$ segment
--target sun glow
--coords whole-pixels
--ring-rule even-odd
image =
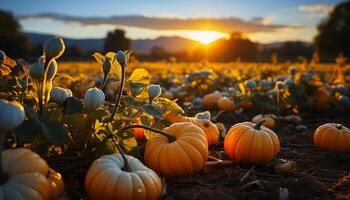
[[[203,44],[208,44],[220,38],[227,37],[227,34],[214,31],[192,31],[188,33],[188,37],[191,39],[198,41]]]

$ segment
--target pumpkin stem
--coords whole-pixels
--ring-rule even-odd
[[[253,129],[260,130],[262,125],[265,121],[266,120],[263,120],[259,122],[253,127],[255,128]]]
[[[169,142],[173,142],[176,141],[176,137],[165,132],[160,130],[156,129],[146,126],[137,124],[133,124],[133,125],[128,126],[119,130],[118,132],[122,133],[123,132],[124,132],[129,129],[137,128],[141,128],[147,130],[160,134],[166,137],[167,137]]]
[[[120,103],[122,93],[124,88],[125,80],[125,72],[126,64],[123,65],[125,66],[121,66],[121,83],[117,96],[114,108],[110,118],[110,122],[112,122],[114,118],[115,114]]]
[[[342,129],[343,125],[341,124],[335,124],[335,127],[340,130]]]
[[[123,159],[124,163],[124,165],[123,170],[127,172],[132,172],[132,171],[129,164],[125,154],[119,143],[120,142],[116,142],[116,146]]]
[[[8,179],[8,175],[3,172],[2,159],[2,155],[6,134],[5,132],[0,132],[0,185],[1,185],[7,181]]]

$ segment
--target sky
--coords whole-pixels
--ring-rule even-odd
[[[20,22],[23,31],[27,32],[44,33],[54,34],[72,38],[102,38],[106,36],[107,32],[117,28],[125,29],[127,37],[134,39],[152,39],[162,36],[179,36],[201,41],[207,43],[219,37],[228,37],[229,33],[234,31],[245,33],[252,41],[263,43],[277,42],[291,40],[311,41],[317,32],[317,26],[332,10],[337,3],[342,2],[341,0],[260,0],[170,0],[126,0],[122,1],[116,0],[62,0],[58,1],[44,0],[0,0],[0,10],[11,11]]]

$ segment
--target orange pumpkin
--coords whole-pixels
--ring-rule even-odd
[[[48,173],[47,178],[49,182],[50,188],[51,189],[50,192],[49,198],[50,200],[54,200],[57,199],[63,195],[64,191],[64,183],[61,174],[57,172],[52,169],[50,169]]]
[[[324,109],[327,105],[329,102],[331,97],[331,93],[325,88],[319,88],[312,94],[313,100],[313,109],[316,111],[320,111]]]
[[[251,109],[253,105],[249,100],[245,100],[241,101],[238,105],[238,108],[243,108],[241,109],[247,110]]]
[[[237,106],[233,103],[235,102],[231,101],[228,97],[221,97],[218,101],[218,107],[220,110],[228,112],[233,111],[237,109]]]
[[[254,123],[258,123],[264,120],[264,123],[262,125],[266,127],[271,129],[274,128],[276,123],[274,117],[273,119],[273,115],[267,114],[268,115],[263,114],[259,114],[257,115],[252,118],[252,122]]]
[[[204,119],[200,119],[192,118],[187,117],[188,122],[190,122],[196,125],[201,128],[204,132],[207,138],[208,144],[210,146],[216,144],[218,141],[220,132],[219,131],[216,125],[209,120]]]
[[[22,148],[16,149],[10,149],[3,151],[2,156],[2,162],[3,172],[8,178],[2,182],[0,186],[0,199],[13,200],[18,199],[27,200],[40,199],[45,200],[49,199],[50,191],[49,181],[47,180],[46,176],[49,170],[47,163],[37,154],[28,149]]]
[[[220,93],[210,93],[212,94],[208,94],[203,97],[203,104],[206,108],[211,109],[215,108],[216,107],[218,102],[221,97],[222,97]]]
[[[266,163],[272,160],[277,154],[280,150],[280,143],[278,138],[276,134],[271,130],[261,125],[262,122],[255,124],[251,122],[243,122],[234,125],[230,129],[225,137],[224,144],[224,149],[227,154],[233,161],[237,161],[251,164]]]
[[[154,200],[159,199],[162,189],[162,185],[161,180],[155,172],[143,165],[140,161],[133,157],[126,155],[127,161],[131,171],[125,171],[124,166],[124,161],[121,154],[116,155],[106,155],[94,161],[88,171],[85,183],[85,188],[91,200],[115,200],[113,199],[131,200],[135,199],[140,200]]]
[[[341,124],[330,123],[326,123],[317,128],[313,136],[314,144],[315,144],[317,148],[321,149],[339,151],[350,151],[350,129],[346,127]]]
[[[144,134],[144,129],[142,128],[133,128],[132,130],[135,138],[138,142],[139,141],[143,139],[144,139],[145,135]],[[135,120],[135,124],[142,124],[140,118],[138,118]]]
[[[179,123],[175,123],[164,129],[164,132],[175,137],[176,141],[170,141],[167,137],[158,134],[150,139],[146,145],[144,159],[147,166],[163,176],[171,177],[190,176],[201,170],[208,158],[208,143],[204,131],[197,126],[187,122],[183,122]]]
[[[169,112],[165,114],[164,117],[166,119],[173,123],[181,122],[185,122],[187,121],[186,117],[180,114],[178,114],[173,112]]]
[[[210,146],[216,144],[219,138],[219,135],[220,133],[216,125],[209,120],[203,119],[198,119],[190,117],[186,117],[178,114],[173,113],[169,113],[165,115],[165,118],[172,122],[172,123],[185,122],[190,122],[196,125],[202,129],[204,131],[207,138],[208,144]]]

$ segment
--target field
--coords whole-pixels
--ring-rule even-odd
[[[337,92],[334,92],[333,102],[321,111],[310,111],[301,113],[295,112],[302,118],[301,122],[288,122],[278,115],[277,124],[274,129],[280,139],[282,149],[275,159],[281,159],[296,162],[296,167],[291,172],[283,173],[275,173],[272,163],[254,166],[232,162],[224,153],[222,137],[218,144],[210,148],[211,156],[201,172],[190,178],[166,178],[166,195],[161,199],[283,199],[283,191],[287,188],[290,199],[344,199],[350,198],[350,173],[350,158],[348,153],[340,153],[328,151],[319,151],[313,144],[313,134],[320,125],[331,122],[340,123],[348,127],[350,126],[348,105],[342,106],[336,99]],[[180,86],[190,91],[182,90],[185,94],[180,94],[177,100],[181,106],[187,105],[196,97],[202,97],[207,94],[217,91],[225,92],[230,84],[233,88],[236,83],[229,82],[235,79],[242,82],[248,79],[260,79],[263,72],[270,75],[266,80],[274,80],[276,76],[289,75],[289,71],[292,66],[301,72],[314,69],[318,76],[325,74],[332,77],[322,77],[346,86],[349,80],[337,80],[338,65],[334,64],[317,64],[313,66],[306,63],[298,64],[284,63],[280,64],[262,63],[167,63],[163,62],[145,63],[140,63],[132,63],[128,71],[141,67],[146,69],[151,73],[153,83],[165,86],[167,90]],[[211,116],[218,116],[214,122],[224,123],[226,131],[233,125],[240,122],[249,121],[257,114],[262,112],[257,108],[238,112],[230,111],[222,113],[217,109],[211,110]],[[92,82],[97,75],[102,73],[99,68],[94,67],[94,63],[81,63],[69,62],[60,64],[60,69],[65,73],[76,75],[89,71],[86,78]],[[198,81],[204,82],[201,88],[195,82],[192,88],[187,85],[186,78],[195,72],[205,72],[205,71],[213,73],[209,76],[200,77]],[[201,106],[194,107],[193,105],[185,108],[186,116],[193,116],[197,113],[207,111],[207,107]],[[341,66],[345,77],[349,72],[349,66]],[[335,86],[331,81],[323,84],[329,89]],[[220,84],[216,85],[210,78],[219,80]],[[285,110],[284,115],[294,113]],[[305,129],[297,130],[301,127],[305,125]],[[68,176],[73,171],[66,171]],[[83,193],[82,188],[78,189]],[[76,197],[81,197],[79,193]]]
[[[95,62],[61,62],[57,56],[50,59],[40,58],[37,64],[29,65],[17,60],[17,64],[9,64],[9,60],[3,62],[0,97],[11,102],[1,100],[0,116],[2,120],[0,130],[8,134],[4,138],[6,152],[27,148],[40,155],[36,164],[19,163],[24,168],[27,164],[47,169],[40,176],[49,179],[50,187],[37,192],[43,195],[49,194],[51,199],[107,199],[110,193],[122,199],[139,199],[138,195],[147,195],[151,198],[174,199],[350,199],[350,130],[345,127],[350,127],[350,67],[342,56],[335,63],[329,64],[305,61],[301,63],[214,63],[142,62],[128,58],[128,52],[103,54],[94,54]],[[9,171],[9,153],[3,153],[4,173]],[[99,158],[114,153],[114,161],[106,161],[107,157]],[[140,169],[147,171],[147,175],[141,175]],[[327,129],[317,136],[323,126]],[[51,176],[53,170],[57,175]]]

